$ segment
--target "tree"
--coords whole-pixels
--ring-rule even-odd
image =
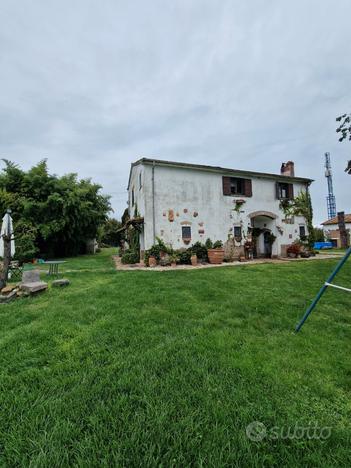
[[[316,227],[314,227],[314,232],[315,242],[324,242],[325,240],[325,234],[323,229]]]
[[[346,139],[350,140],[351,142],[351,114],[344,114],[336,118],[336,122],[340,122],[339,126],[336,130],[336,132],[341,134],[340,139],[339,137],[339,142],[341,142]],[[351,174],[351,160],[349,160],[346,167],[345,172],[347,172],[350,176]]]
[[[12,210],[17,247],[16,254],[21,261],[31,258],[37,253],[47,257],[73,255],[84,252],[87,241],[96,237],[99,226],[106,221],[110,206],[109,197],[100,193],[101,186],[92,182],[88,179],[78,180],[77,174],[68,174],[61,177],[49,174],[46,161],[42,161],[27,171],[22,170],[12,162],[4,160],[5,166],[0,174],[0,212],[4,213],[8,207]]]
[[[121,222],[113,218],[108,218],[105,222],[101,227],[99,235],[99,240],[103,243],[112,246],[119,246],[122,237],[122,233],[118,231],[122,226]]]
[[[344,114],[336,118],[336,122],[340,122],[339,126],[336,130],[337,133],[341,133],[341,135],[339,138],[339,142],[341,142],[346,139],[349,139],[351,142],[351,114]]]

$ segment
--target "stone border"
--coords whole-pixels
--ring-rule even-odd
[[[225,262],[221,264],[200,264],[196,266],[188,265],[177,265],[176,267],[168,266],[145,267],[143,264],[127,265],[122,264],[120,256],[112,256],[117,271],[157,271],[159,272],[183,270],[196,270],[210,268],[226,267],[245,266],[263,264],[283,264],[289,262],[298,262],[305,261],[322,260],[336,258],[340,258],[340,255],[336,254],[331,254],[327,255],[319,254],[314,257],[306,258],[289,258],[267,259],[257,259],[244,262],[235,261],[233,262]]]

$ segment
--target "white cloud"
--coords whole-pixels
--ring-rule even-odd
[[[351,108],[349,85],[351,67],[346,51],[351,39],[349,24],[351,5],[348,0],[302,1],[289,2],[256,0],[250,2],[228,1],[108,1],[21,1],[21,9],[10,0],[2,0],[0,7],[2,22],[0,33],[0,154],[26,167],[47,156],[51,171],[58,173],[77,172],[82,177],[91,177],[104,186],[105,192],[112,194],[116,214],[120,215],[125,205],[125,191],[130,163],[141,156],[145,156],[275,172],[279,170],[282,160],[295,159],[298,175],[316,178],[312,191],[317,223],[325,218],[326,184],[323,171],[323,153],[331,151],[338,208],[350,211],[350,177],[343,172],[345,161],[351,157],[351,144],[338,144],[335,132],[335,117]]]

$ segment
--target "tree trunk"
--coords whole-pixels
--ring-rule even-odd
[[[11,236],[4,235],[3,237],[4,243],[4,251],[3,268],[0,275],[0,289],[1,289],[6,286],[7,281],[8,279],[8,275],[9,267],[11,259]]]

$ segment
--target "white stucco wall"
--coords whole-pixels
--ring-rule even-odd
[[[208,238],[225,242],[233,232],[234,225],[242,225],[243,233],[247,236],[248,228],[251,224],[250,214],[257,211],[267,211],[275,214],[277,219],[257,217],[254,223],[255,227],[270,229],[277,239],[273,246],[273,255],[280,255],[282,245],[290,244],[299,237],[299,224],[307,227],[303,217],[295,217],[295,224],[287,224],[283,222],[285,215],[279,208],[280,201],[276,199],[275,179],[251,177],[253,197],[235,196],[223,196],[222,176],[229,175],[233,178],[233,174],[208,172],[195,169],[164,166],[155,165],[154,171],[155,203],[155,236],[159,237],[175,249],[186,247],[198,241],[204,242]],[[152,166],[140,164],[133,167],[130,182],[129,195],[133,186],[139,213],[144,217],[144,229],[142,244],[145,249],[150,248],[154,241],[153,234],[152,197]],[[182,239],[182,225],[191,226],[191,244],[185,244]],[[305,183],[294,183],[294,192],[295,196],[302,190],[306,190]],[[246,201],[238,214],[234,209],[236,199],[243,199]],[[142,187],[139,191],[139,172],[142,173]],[[260,240],[262,249],[263,236]],[[131,215],[134,209],[130,206]],[[281,227],[282,235],[277,227]]]
[[[334,224],[332,225],[328,225],[322,226],[323,231],[324,231],[327,235],[329,231],[339,230],[338,224]],[[345,223],[346,230],[351,230],[351,223]]]

